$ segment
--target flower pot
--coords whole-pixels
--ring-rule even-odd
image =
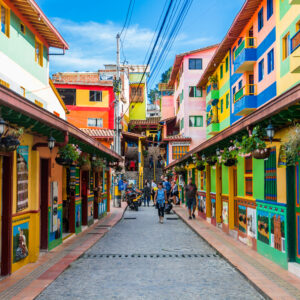
[[[267,159],[270,155],[270,148],[267,148],[263,149],[257,149],[252,152],[253,157],[256,159]]]
[[[82,171],[89,171],[91,168],[91,164],[92,163],[88,162],[86,163],[85,163],[82,165],[80,167]]]
[[[0,151],[7,152],[11,152],[17,149],[17,148],[20,144],[20,141],[14,136],[9,135],[1,139],[0,142]]]
[[[210,166],[214,166],[217,162],[217,160],[215,159],[213,160],[208,160],[207,162]]]
[[[212,105],[215,106],[218,104],[219,100],[220,99],[215,99],[213,100],[212,101]]]
[[[203,171],[204,169],[205,171],[205,165],[198,165],[200,166],[196,166],[197,170]]]
[[[55,159],[56,163],[63,166],[68,166],[73,164],[73,160],[69,159],[70,158],[65,158],[58,156]]]
[[[237,163],[237,160],[235,159],[229,159],[223,164],[228,167],[233,166]]]

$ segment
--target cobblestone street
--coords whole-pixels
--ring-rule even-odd
[[[114,227],[95,245],[76,261],[41,294],[37,299],[200,299],[264,299],[246,279],[223,259],[217,255],[216,251],[209,246],[175,215],[168,215],[163,225],[158,223],[157,212],[153,207],[147,208],[142,207],[137,213],[127,210],[122,220]]]

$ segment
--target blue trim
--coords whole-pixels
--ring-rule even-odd
[[[274,27],[261,43],[259,45],[257,48],[257,53],[256,51],[257,56],[257,60],[269,49],[276,40],[276,27]]]
[[[261,93],[257,95],[257,108],[259,107],[271,99],[275,97],[276,97],[277,84],[275,80],[268,88],[264,89]]]
[[[239,67],[244,63],[250,61],[256,62],[257,59],[256,48],[244,48],[241,52],[236,58],[234,62],[234,72],[236,72]]]
[[[273,201],[262,200],[256,199],[256,202],[264,204],[265,202],[265,204],[269,204],[277,206],[287,207],[287,205],[283,203],[280,203]]]

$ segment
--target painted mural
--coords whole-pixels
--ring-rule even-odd
[[[206,197],[202,195],[198,195],[198,211],[202,213],[206,214]]]
[[[29,231],[29,222],[27,222],[14,226],[13,229],[13,263],[17,262],[27,257],[28,255],[28,251]]]
[[[28,206],[28,151],[29,147],[27,146],[19,146],[17,149],[17,211],[21,211],[27,208]]]
[[[76,206],[75,210],[76,208],[75,223],[76,227],[80,227],[81,225],[81,205],[76,205]]]
[[[271,247],[272,247],[282,252],[285,252],[285,215],[271,214],[270,218],[271,224]]]
[[[238,216],[239,224],[239,231],[243,232],[241,233],[246,233],[247,227],[247,222],[246,217],[247,219],[246,212],[246,207],[244,206],[239,205],[238,209],[238,213],[239,217]]]
[[[257,212],[257,222],[258,230],[257,239],[260,241],[269,245],[269,216],[268,212],[259,210]]]
[[[222,218],[223,224],[228,225],[229,220],[228,217],[228,202],[224,201],[223,200],[222,209]]]
[[[247,235],[251,237],[256,239],[257,226],[256,225],[256,209],[248,207],[247,210]]]

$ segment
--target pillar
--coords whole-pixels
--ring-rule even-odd
[[[210,195],[211,189],[211,167],[208,165],[206,165],[206,216],[207,218],[211,218],[211,199]]]
[[[229,198],[228,209],[229,225],[229,229],[232,230],[234,229],[234,167],[230,167],[228,168],[229,176]]]
[[[217,163],[216,166],[216,221],[217,223],[221,223],[222,221],[222,165],[221,165]]]

